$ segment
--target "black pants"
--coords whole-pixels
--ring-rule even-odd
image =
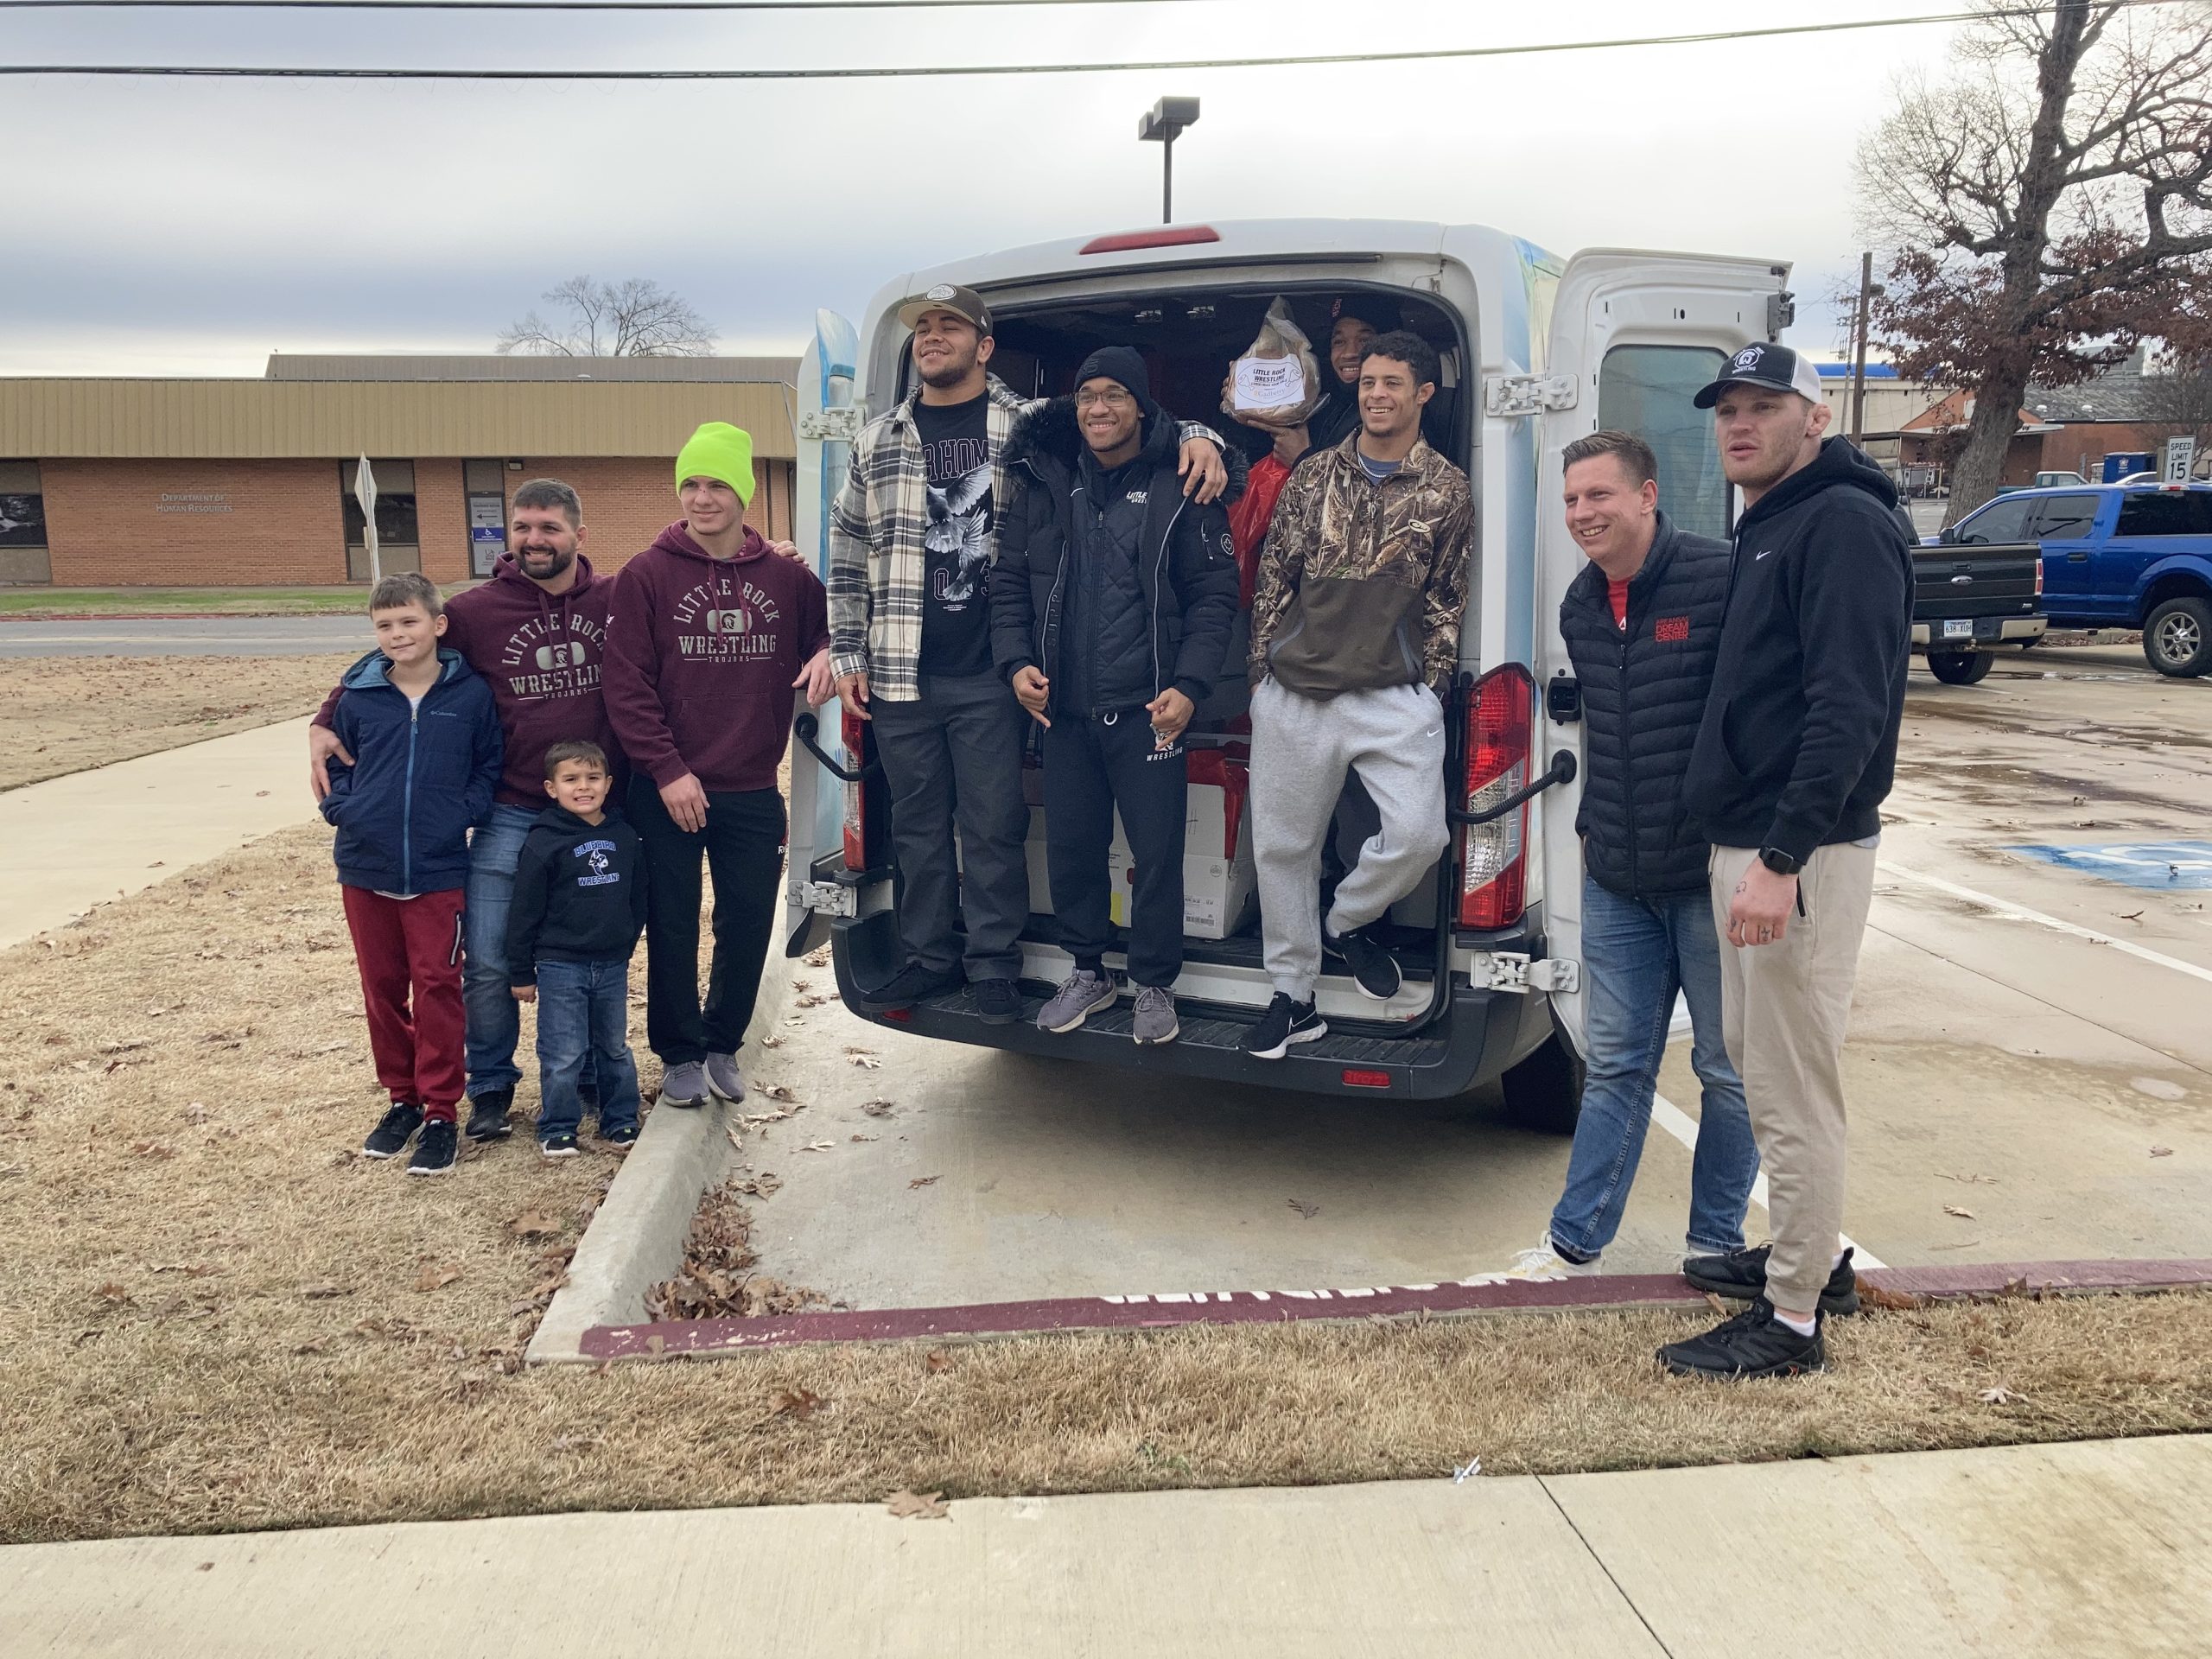
[[[784,800],[777,790],[708,793],[707,827],[696,834],[683,830],[671,817],[650,778],[639,774],[631,783],[628,817],[641,838],[648,875],[648,1044],[667,1068],[702,1061],[709,1052],[736,1052],[753,1014],[777,907],[785,824]],[[713,887],[713,949],[704,1008],[698,987],[702,853]]]
[[[940,973],[963,966],[969,981],[1019,978],[1021,962],[1019,939],[1028,913],[1025,845],[1030,815],[1022,797],[1021,749],[1031,721],[998,674],[923,677],[919,699],[897,702],[878,696],[872,702],[877,750],[892,796],[891,833],[899,865],[899,926],[908,960]]]
[[[1043,740],[1043,790],[1046,820],[1049,881],[1061,943],[1080,966],[1097,971],[1115,937],[1110,918],[1109,858],[1117,805],[1135,866],[1128,958],[1130,982],[1140,987],[1171,987],[1182,967],[1186,794],[1185,750],[1179,741],[1166,750],[1156,748],[1148,715],[1139,708],[1099,717],[1055,716]]]

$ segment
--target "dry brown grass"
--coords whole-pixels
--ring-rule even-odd
[[[948,1350],[880,1345],[507,1375],[547,1266],[613,1166],[604,1154],[547,1168],[521,1141],[469,1157],[451,1179],[423,1182],[351,1155],[378,1107],[321,832],[310,826],[202,868],[0,958],[0,1538],[14,1541],[603,1508],[876,1499],[901,1486],[962,1495],[1437,1477],[1478,1454],[1490,1472],[1558,1471],[2212,1428],[2212,1296],[2005,1304],[1876,1315],[1835,1330],[1834,1373],[1805,1382],[1726,1388],[1661,1379],[1649,1351],[1697,1322],[1654,1313],[1022,1339]],[[517,1239],[509,1221],[534,1210],[559,1224],[551,1240]],[[773,1409],[779,1391],[822,1397],[807,1416]]]
[[[6,789],[264,725],[312,711],[358,652],[291,658],[25,658],[0,660],[0,706],[6,707],[5,742],[0,744],[0,789]]]

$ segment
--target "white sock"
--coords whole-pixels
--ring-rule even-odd
[[[1776,1320],[1802,1337],[1810,1338],[1815,1334],[1817,1327],[1817,1318],[1801,1321],[1784,1313],[1777,1307],[1773,1315]]]

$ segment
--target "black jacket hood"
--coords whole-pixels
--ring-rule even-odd
[[[1895,486],[1882,468],[1845,437],[1826,438],[1812,463],[1783,480],[1745,512],[1741,522],[1747,526],[1778,514],[1822,491],[1838,486],[1865,491],[1885,511],[1894,511],[1900,500]]]
[[[1001,460],[1006,468],[1026,464],[1041,479],[1045,470],[1034,462],[1050,462],[1074,474],[1086,451],[1071,395],[1055,397],[1016,417]],[[1136,463],[1154,468],[1174,466],[1180,447],[1178,420],[1158,408],[1147,417]],[[1249,466],[1245,457],[1234,444],[1222,449],[1229,482],[1216,505],[1225,508],[1243,493]]]

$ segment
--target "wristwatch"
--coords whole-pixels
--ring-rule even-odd
[[[1764,866],[1777,875],[1792,876],[1798,874],[1803,868],[1803,861],[1774,848],[1770,847],[1759,850],[1758,857]]]

